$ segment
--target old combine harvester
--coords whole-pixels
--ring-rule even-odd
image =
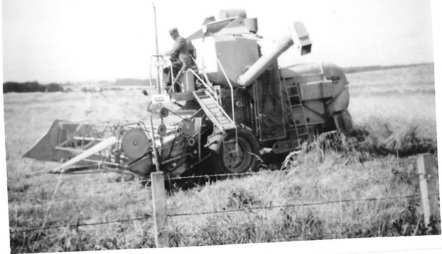
[[[180,114],[179,110],[171,110],[164,100],[164,94],[151,96],[151,108],[162,121],[154,126],[154,121],[133,123],[109,127],[104,131],[98,126],[57,120],[43,138],[23,156],[45,161],[59,161],[64,163],[52,171],[61,173],[83,168],[99,167],[124,172],[130,172],[147,177],[151,171],[160,170],[170,177],[192,174],[196,168],[205,163],[204,175],[219,171],[238,173],[256,169],[263,151],[283,155],[300,148],[302,143],[321,133],[336,130],[346,133],[351,127],[351,118],[347,110],[349,103],[348,83],[342,69],[332,64],[298,64],[284,69],[278,66],[277,58],[292,46],[302,55],[310,53],[312,45],[307,31],[302,23],[294,23],[287,35],[268,52],[262,53],[260,44],[262,39],[257,33],[257,18],[248,18],[243,10],[220,11],[220,19],[207,18],[201,28],[189,37],[196,49],[198,71],[188,69],[175,79],[180,88],[178,93],[170,89],[167,97],[179,105],[194,105],[192,114],[180,120],[175,127],[167,126],[162,122],[167,117]]]

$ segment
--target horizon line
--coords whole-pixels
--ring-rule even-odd
[[[74,83],[97,82],[115,82],[122,79],[142,80],[146,80],[153,79],[148,77],[144,78],[122,77],[117,78],[105,79],[88,79],[73,81],[50,81],[44,82],[37,80],[18,81],[10,80],[3,80],[3,84],[10,82],[13,83],[29,83],[36,82],[43,85],[46,84],[46,85],[55,83],[58,84]],[[339,66],[344,70],[352,68],[371,68],[375,67],[380,68],[387,68],[391,67],[396,68],[407,67],[419,65],[427,65],[431,64],[434,65],[434,61],[424,61],[426,62],[421,62],[402,64],[398,64],[376,65],[365,65],[343,66]],[[282,66],[279,68],[288,68],[295,65],[288,65],[286,66]],[[304,63],[299,63],[302,64]]]

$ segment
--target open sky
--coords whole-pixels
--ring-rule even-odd
[[[10,81],[22,81],[35,80],[43,82],[61,81],[106,80],[118,78],[146,78],[149,74],[149,58],[155,51],[152,0],[3,0],[3,47],[4,79]],[[433,54],[430,0],[286,0],[258,1],[236,0],[200,1],[192,0],[163,0],[154,2],[157,8],[160,48],[160,52],[170,48],[171,42],[167,32],[169,28],[176,26],[185,36],[200,28],[202,22],[205,17],[217,14],[220,9],[245,8],[249,17],[258,17],[259,33],[271,41],[277,40],[288,32],[288,26],[294,21],[303,21],[309,31],[313,42],[313,50],[312,55],[301,57],[290,51],[280,57],[280,63],[284,65],[304,61],[323,61],[334,62],[342,66],[405,64],[433,61]]]

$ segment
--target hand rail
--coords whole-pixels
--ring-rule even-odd
[[[230,89],[231,99],[232,120],[235,126],[235,148],[237,152],[238,150],[238,134],[236,122],[235,117],[234,99],[234,95],[233,86],[230,81],[230,80],[226,74],[222,64],[217,56],[217,62],[228,84]]]
[[[189,69],[194,76],[200,81],[211,94],[216,96],[215,90],[214,92],[212,88],[212,87],[208,85],[205,81],[200,78],[199,75],[197,75],[193,69]]]
[[[206,69],[206,67],[204,63],[203,63],[197,68],[200,70],[204,77],[208,85],[209,83],[210,87],[213,87],[213,85],[210,81],[207,74]],[[217,101],[218,102],[219,102],[219,98],[215,91],[211,90],[214,92],[215,97]],[[193,57],[191,57],[194,63],[196,63],[196,59]]]
[[[217,57],[217,62],[228,84],[230,89],[231,100],[232,114],[232,119],[234,122],[236,127],[235,118],[234,101],[234,96],[233,87],[229,79],[226,74],[222,64],[221,63]]]
[[[152,80],[153,68],[155,68],[157,69],[163,66],[163,64],[160,64],[159,59],[164,57],[161,55],[151,55],[149,75]],[[157,80],[159,79],[157,77],[155,80],[155,87],[158,88],[159,88],[161,84],[161,80]],[[161,75],[160,74],[160,79],[161,79]]]
[[[170,60],[166,59],[164,55],[151,55],[150,68],[150,73],[149,73],[151,80],[152,78],[152,72],[153,72],[152,68],[154,67],[158,69],[159,68],[163,69],[168,66],[171,77],[171,80],[174,81],[175,76],[174,78],[173,68],[172,64]],[[160,79],[158,80],[156,80],[156,87],[160,87],[161,89],[161,85],[164,81],[162,80],[164,76],[160,75]],[[173,91],[174,92],[175,92],[174,87],[172,87]],[[152,59],[155,59],[155,61],[152,61]],[[160,59],[162,59],[162,62],[160,62]],[[152,83],[151,81],[148,82]],[[154,62],[154,64],[151,63]]]

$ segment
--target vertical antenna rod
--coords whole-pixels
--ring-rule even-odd
[[[157,71],[157,79],[158,93],[161,94],[161,85],[160,76],[159,55],[158,35],[157,27],[157,23],[156,8],[154,2],[152,2],[153,8],[154,23],[155,31],[155,39],[156,53],[156,57],[157,65],[156,63]]]

